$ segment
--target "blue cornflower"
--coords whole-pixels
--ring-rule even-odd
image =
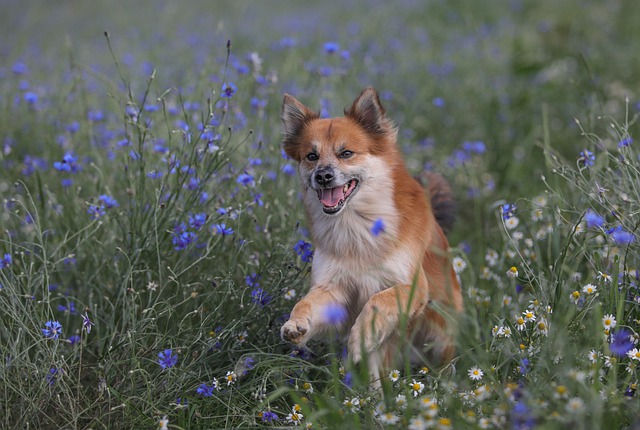
[[[253,184],[254,180],[253,176],[245,172],[241,174],[237,178],[236,182],[245,186],[249,186]]]
[[[631,243],[635,241],[635,236],[634,234],[623,229],[620,225],[619,227],[615,229],[610,233],[615,242],[620,245],[625,245]]]
[[[0,268],[2,268],[2,269],[10,267],[12,264],[12,258],[11,254],[7,253],[5,253],[2,259],[1,261],[0,259]]]
[[[75,345],[81,342],[81,337],[77,335],[72,335],[67,339],[70,345]]]
[[[265,306],[269,304],[271,300],[272,299],[270,295],[261,288],[254,288],[251,293],[251,299],[253,303],[258,304],[261,306]]]
[[[604,222],[604,218],[595,212],[590,209],[588,209],[584,216],[587,228],[601,227],[602,226]]]
[[[223,235],[224,236],[230,235],[234,233],[234,232],[233,228],[229,227],[227,227],[225,223],[218,223],[213,226],[214,233]]]
[[[287,163],[281,169],[283,173],[290,176],[295,174],[296,172],[296,168],[289,163]]]
[[[524,358],[520,360],[520,363],[518,367],[518,371],[521,375],[525,375],[527,374],[529,370],[530,361],[528,358]]]
[[[189,226],[193,229],[198,230],[203,227],[206,222],[208,216],[204,213],[199,213],[197,214],[191,215],[188,222]]]
[[[260,276],[255,273],[251,273],[250,275],[246,275],[245,280],[246,285],[253,288],[259,287],[259,282]]]
[[[63,371],[52,366],[46,376],[46,380],[47,382],[50,386],[54,384],[57,380],[57,375]]]
[[[214,392],[216,388],[214,385],[208,385],[204,383],[203,383],[198,386],[196,390],[197,394],[198,394],[203,397],[212,397]]]
[[[183,250],[187,248],[191,243],[197,241],[197,235],[192,232],[187,231],[174,235],[173,239],[173,243],[175,246],[175,250]]]
[[[61,324],[57,321],[47,321],[45,324],[45,328],[41,330],[45,337],[54,339],[58,339],[61,333],[62,329],[62,328]]]
[[[172,349],[166,349],[158,353],[158,359],[159,357],[158,364],[164,369],[171,368],[177,363],[178,359],[178,355],[173,353]]]
[[[482,154],[486,152],[486,146],[484,142],[480,141],[465,141],[462,145],[463,148],[466,152],[478,154]]]
[[[514,216],[517,208],[515,204],[507,204],[509,203],[502,205],[501,210],[502,216],[504,220],[507,220]]]
[[[83,322],[82,323],[83,330],[85,330],[87,334],[89,334],[91,330],[93,325],[96,325],[89,319],[87,311],[86,313],[82,315]]]
[[[72,315],[77,315],[75,304],[73,301],[69,301],[67,305],[66,306],[61,304],[57,306],[58,311],[63,312],[67,312],[71,314]]]
[[[326,42],[323,46],[325,53],[329,54],[333,54],[339,50],[340,49],[340,45],[338,43],[334,42]]]
[[[261,418],[262,422],[270,422],[278,420],[279,418],[277,414],[271,411],[264,411],[262,412],[261,413]]]
[[[445,104],[445,100],[441,97],[437,97],[432,100],[432,102],[433,106],[438,107],[443,107]]]
[[[24,99],[28,104],[33,105],[38,102],[38,94],[34,92],[30,91],[28,91],[23,94]]]
[[[234,96],[238,89],[236,85],[231,82],[227,83],[226,82],[222,85],[221,92],[222,90],[221,97],[226,98],[231,98]]]
[[[192,177],[188,180],[187,188],[192,191],[196,191],[200,185],[200,181],[198,178]]]
[[[330,303],[324,307],[322,311],[323,321],[330,325],[338,325],[344,322],[347,317],[347,313],[346,309],[342,305],[334,303]]]
[[[98,110],[90,110],[87,115],[88,120],[94,122],[99,122],[103,120],[104,120],[104,114],[102,111]]]
[[[59,171],[64,172],[70,172],[74,173],[78,170],[77,161],[77,157],[71,153],[66,153],[63,157],[62,161],[54,162],[54,168]]]
[[[98,201],[102,203],[102,205],[107,209],[109,209],[120,206],[116,199],[110,196],[103,194],[98,197]]]
[[[622,357],[626,355],[626,353],[634,347],[634,344],[631,338],[632,333],[628,329],[624,328],[620,328],[611,334],[611,342],[609,346],[612,354],[618,357]]]
[[[90,214],[92,219],[98,219],[105,215],[105,211],[103,206],[93,205],[89,205],[89,208],[87,209],[87,213]]]
[[[376,237],[385,232],[385,226],[384,222],[381,218],[377,218],[374,222],[371,228],[371,233]]]
[[[514,406],[512,410],[512,416],[513,428],[521,430],[530,429],[535,428],[535,418],[531,411],[523,400],[519,400]]]
[[[628,137],[624,139],[620,141],[619,140],[618,147],[627,147],[631,145],[632,142],[633,144],[633,138],[629,137]]]
[[[578,163],[582,163],[584,167],[593,166],[595,163],[595,155],[590,151],[585,149],[579,153]]]
[[[309,244],[303,240],[299,240],[301,241],[297,242],[293,249],[301,258],[303,262],[307,262],[308,263],[312,261],[313,257],[313,253],[310,242]]]
[[[26,64],[22,62],[18,61],[12,66],[12,72],[17,75],[23,75],[28,74],[29,70]]]

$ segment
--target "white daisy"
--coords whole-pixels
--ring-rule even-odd
[[[602,320],[603,325],[605,329],[606,330],[610,330],[616,327],[617,322],[616,321],[615,317],[611,314],[605,314]]]
[[[393,382],[397,382],[401,376],[399,370],[395,370],[395,369],[391,371],[388,376],[391,381]]]
[[[484,373],[479,367],[475,366],[474,366],[468,370],[468,374],[469,378],[475,381],[477,381],[481,380],[484,374]]]
[[[588,295],[591,295],[596,293],[597,288],[595,285],[591,284],[586,284],[582,289],[583,292]]]
[[[467,266],[467,265],[466,261],[462,258],[458,256],[455,256],[452,260],[452,262],[453,268],[456,274],[459,274],[463,272]]]
[[[413,396],[416,397],[420,394],[421,394],[425,387],[423,383],[414,379],[410,385],[409,383],[409,385],[412,390]]]

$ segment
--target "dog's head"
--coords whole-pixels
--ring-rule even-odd
[[[340,213],[350,200],[354,199],[360,189],[371,175],[371,156],[385,156],[395,152],[396,128],[387,117],[374,88],[366,88],[355,100],[350,108],[345,110],[345,117],[324,119],[288,94],[285,95],[282,110],[282,117],[284,132],[284,150],[288,156],[299,163],[299,170],[304,186],[316,192],[324,213],[332,215]]]

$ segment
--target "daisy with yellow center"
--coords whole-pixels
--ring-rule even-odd
[[[627,352],[627,355],[630,359],[640,361],[640,351],[638,348],[634,348]]]
[[[400,373],[399,370],[392,370],[389,374],[388,376],[389,378],[392,382],[396,382],[398,381],[400,377]]]
[[[578,291],[573,291],[570,295],[570,301],[574,304],[578,304],[580,297],[580,292]]]
[[[514,266],[513,266],[509,268],[509,269],[506,273],[507,277],[508,277],[512,279],[516,278],[518,275],[518,271],[516,267]]]
[[[230,386],[234,384],[237,378],[237,376],[235,372],[233,371],[228,371],[226,374],[225,378],[227,382],[227,385]]]
[[[590,295],[595,294],[597,288],[595,285],[591,284],[588,284],[584,286],[582,290],[585,294]]]
[[[475,366],[473,366],[473,367],[469,369],[468,374],[469,378],[475,381],[477,381],[481,380],[484,374],[484,373],[479,367]]]
[[[526,323],[525,319],[521,316],[517,318],[518,319],[514,322],[516,323],[516,328],[521,331],[525,329],[525,323]]]
[[[526,322],[531,322],[536,320],[536,317],[534,313],[530,310],[526,310],[522,314]]]
[[[413,396],[416,397],[420,394],[421,394],[425,387],[423,383],[418,381],[414,379],[410,385],[409,385],[412,391]]]
[[[455,273],[459,274],[464,271],[464,270],[467,266],[467,265],[466,261],[462,258],[458,256],[457,256],[453,258],[452,263]]]
[[[615,317],[611,314],[607,314],[603,316],[602,322],[605,329],[605,330],[609,330],[614,329],[617,323]]]

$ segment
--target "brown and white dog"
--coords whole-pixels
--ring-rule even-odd
[[[348,336],[348,353],[355,363],[368,356],[369,369],[374,379],[393,365],[401,336],[411,340],[415,357],[424,357],[441,364],[449,362],[455,355],[454,329],[441,310],[448,309],[453,317],[463,309],[461,291],[448,254],[449,245],[442,227],[450,227],[452,201],[450,189],[443,178],[424,172],[422,179],[428,181],[427,191],[407,171],[397,146],[397,129],[387,116],[375,90],[367,87],[356,99],[343,117],[324,119],[288,94],[284,96],[282,115],[284,131],[284,151],[299,164],[304,205],[315,249],[312,266],[311,289],[294,307],[288,320],[281,328],[281,338],[302,347],[309,339],[327,332],[337,321],[328,314],[337,308],[345,311],[338,328]],[[399,333],[403,315],[406,319],[406,333]]]

